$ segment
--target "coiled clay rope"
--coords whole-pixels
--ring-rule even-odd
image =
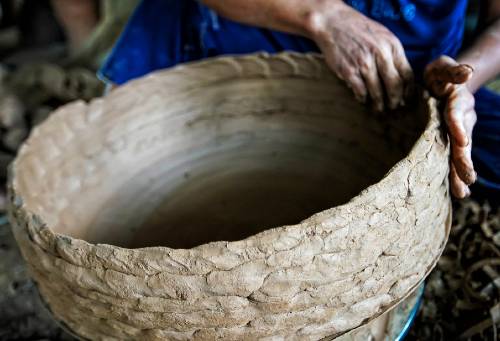
[[[33,131],[10,169],[10,215],[16,238],[43,297],[55,317],[82,338],[101,340],[211,340],[219,338],[226,340],[314,340],[342,334],[365,323],[396,305],[421,282],[435,264],[446,241],[449,227],[450,203],[448,188],[448,145],[442,134],[434,99],[425,99],[401,111],[377,116],[355,101],[347,88],[330,72],[318,55],[282,54],[217,58],[161,71],[132,82],[89,104],[80,101],[64,106]]]

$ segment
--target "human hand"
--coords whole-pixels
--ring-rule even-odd
[[[405,103],[405,97],[409,95],[413,82],[413,73],[402,46],[398,38],[384,26],[370,19],[341,1],[323,1],[326,7],[317,9],[315,14],[311,16],[309,25],[310,36],[316,43],[324,54],[327,63],[340,79],[345,81],[359,101],[365,103],[368,95],[371,99],[373,107],[376,111],[382,112],[385,106],[394,109]]]
[[[473,95],[466,85],[472,76],[474,70],[469,65],[463,64],[459,64],[452,58],[446,56],[442,56],[427,65],[424,74],[424,79],[427,86],[433,95],[445,102],[444,117],[447,126],[451,144],[450,181],[451,190],[455,197],[460,198],[466,197],[470,195],[470,190],[468,186],[475,182],[476,176],[471,158],[472,136],[472,131],[477,119],[476,113],[474,109],[475,102]]]

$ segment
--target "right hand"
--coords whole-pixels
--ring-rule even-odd
[[[327,63],[337,76],[346,82],[360,102],[365,103],[369,96],[375,111],[382,112],[387,105],[391,110],[405,104],[405,97],[410,94],[413,83],[413,73],[400,41],[390,30],[340,1],[321,1],[319,6],[324,6],[311,15],[309,29],[311,38],[315,41],[323,53]]]

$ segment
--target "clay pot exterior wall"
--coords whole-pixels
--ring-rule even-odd
[[[217,241],[186,249],[152,247],[132,249],[90,242],[64,234],[58,226],[65,218],[50,214],[79,203],[79,193],[106,172],[99,173],[101,159],[92,157],[93,150],[107,150],[102,158],[114,158],[121,149],[119,140],[89,139],[93,129],[120,120],[140,120],[127,114],[130,97],[140,96],[143,103],[165,103],[167,115],[176,108],[175,101],[185,99],[183,92],[229,82],[236,88],[250,78],[254,82],[277,82],[285,89],[290,82],[312,82],[328,85],[346,104],[354,100],[341,82],[332,75],[319,55],[277,54],[218,58],[159,72],[119,88],[108,96],[88,103],[76,102],[58,110],[33,132],[10,169],[9,194],[11,219],[16,239],[44,300],[55,317],[81,338],[97,340],[211,340],[219,338],[226,340],[313,340],[341,335],[368,322],[396,305],[419,284],[434,266],[446,242],[450,224],[450,201],[448,187],[448,143],[442,133],[434,99],[424,99],[420,105],[427,118],[425,128],[407,155],[393,166],[378,182],[366,188],[346,203],[317,213],[297,224],[269,229],[238,241]],[[66,158],[86,159],[64,174],[57,173]],[[79,155],[71,150],[72,140],[88,139]],[[50,199],[42,200],[46,192],[51,192]]]

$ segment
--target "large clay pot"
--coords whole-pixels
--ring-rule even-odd
[[[179,340],[245,340],[270,337],[274,340],[313,340],[342,334],[365,323],[396,305],[421,282],[435,264],[445,243],[449,226],[448,145],[442,134],[434,101],[429,98],[398,112],[376,115],[354,100],[349,90],[329,71],[320,57],[312,55],[283,54],[218,58],[158,72],[128,84],[91,103],[75,102],[58,110],[31,134],[12,166],[10,178],[10,213],[15,235],[41,293],[55,317],[81,337],[90,339]]]

